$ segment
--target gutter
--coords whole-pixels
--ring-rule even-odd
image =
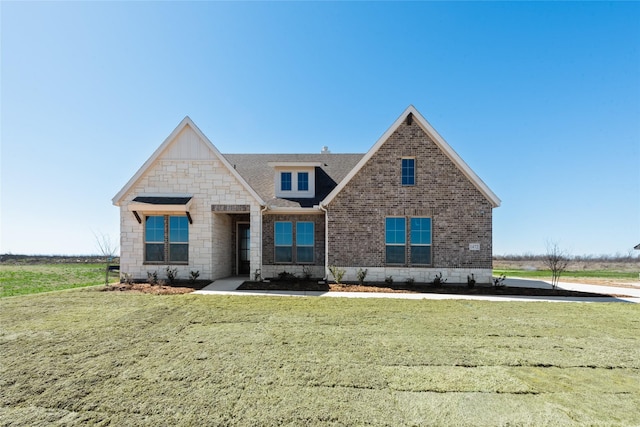
[[[328,281],[328,257],[329,253],[328,246],[329,241],[328,236],[328,211],[326,207],[321,203],[318,206],[319,209],[324,212],[325,216],[325,249],[324,276],[323,280]]]
[[[262,246],[263,236],[263,215],[268,209],[268,205],[263,205],[265,206],[261,206],[260,213],[259,222],[260,220],[259,233],[259,242],[260,248],[259,252],[260,256],[259,264],[260,277],[262,281],[262,268],[263,256],[262,252],[263,248]],[[255,280],[255,275],[254,278]]]

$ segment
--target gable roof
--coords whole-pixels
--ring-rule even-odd
[[[321,203],[324,206],[328,205],[336,196],[353,178],[380,148],[407,118],[411,114],[415,121],[440,149],[487,199],[495,207],[500,206],[501,201],[462,159],[444,139],[417,110],[413,105],[410,105],[381,137],[377,141],[348,174],[327,196]]]
[[[268,206],[279,207],[310,207],[317,206],[355,166],[364,154],[338,154],[324,153],[322,154],[222,154],[232,166],[262,198]],[[290,164],[295,170],[295,165],[303,165],[307,164],[315,166],[315,198],[276,198],[274,180],[276,171],[273,164]]]
[[[257,200],[259,204],[264,205],[264,201],[236,170],[231,166],[227,160],[217,149],[213,144],[200,130],[187,115],[167,138],[163,142],[118,193],[112,198],[112,203],[117,206],[121,203],[123,198],[127,193],[144,175],[147,171],[162,155],[172,144],[177,138],[181,131],[187,127],[191,128],[194,132],[204,143],[204,144],[211,152],[229,171],[253,197]]]

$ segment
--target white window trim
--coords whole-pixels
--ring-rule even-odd
[[[275,193],[276,197],[287,198],[311,198],[315,197],[315,167],[298,167],[294,168],[276,167],[275,182]],[[308,173],[308,191],[298,191],[298,173],[303,172]],[[281,178],[283,172],[291,172],[292,180],[291,186],[292,190],[283,192]]]

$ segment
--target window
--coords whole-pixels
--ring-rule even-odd
[[[165,229],[164,216],[147,216],[145,220],[145,262],[163,262],[165,259],[164,249],[165,239]]]
[[[292,189],[292,173],[290,172],[282,172],[281,175],[281,190],[284,191],[291,191]]]
[[[403,158],[401,168],[401,177],[402,185],[411,186],[415,185],[415,159],[411,158]]]
[[[275,262],[283,263],[288,262],[292,262],[292,246],[293,242],[292,227],[292,222],[275,222]]]
[[[405,218],[400,218],[390,217],[386,219],[386,230],[385,234],[386,252],[386,264],[405,264],[406,223]]]
[[[410,225],[411,229],[410,233],[411,251],[411,264],[431,264],[431,218],[421,218],[415,217],[410,219]]]
[[[298,184],[297,187],[298,191],[308,191],[309,189],[309,173],[307,172],[298,172],[297,175]]]
[[[299,263],[314,263],[314,222],[296,222],[296,261]]]
[[[169,216],[169,261],[175,263],[188,263],[188,220],[186,216]]]
[[[172,216],[166,215],[162,216],[157,215],[145,217],[145,262],[152,263],[188,263],[189,239],[188,220],[186,216]]]

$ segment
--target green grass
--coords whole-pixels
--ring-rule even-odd
[[[638,272],[622,272],[607,270],[584,270],[582,271],[566,271],[562,273],[561,277],[582,278],[594,278],[617,279],[638,279]],[[513,270],[493,269],[493,275],[498,276],[503,274],[509,277],[534,278],[547,279],[551,279],[551,270]]]
[[[158,296],[110,293],[89,289],[0,299],[0,425],[114,425],[141,426],[240,425],[312,425],[441,426],[640,425],[640,307],[634,304],[542,303],[497,303],[474,301],[429,301],[288,297]]]
[[[0,297],[31,294],[36,293],[104,284],[105,274],[105,264],[79,264],[51,264],[21,265],[4,264],[0,265]],[[117,280],[118,273],[111,273],[111,279]]]

